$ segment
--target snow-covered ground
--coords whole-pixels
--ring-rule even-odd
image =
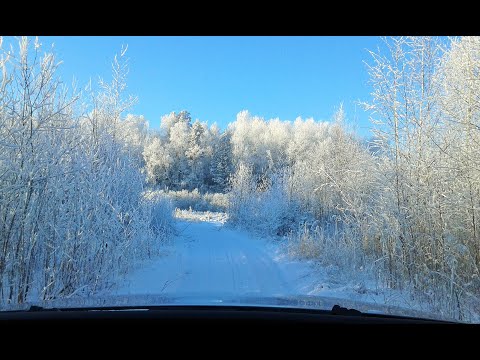
[[[211,222],[224,224],[228,219],[228,215],[223,212],[199,211],[182,209],[176,208],[174,214],[177,219],[181,219],[193,221]]]
[[[374,281],[359,273],[354,278],[342,276],[339,270],[333,267],[323,267],[311,261],[295,260],[288,256],[285,245],[280,241],[257,238],[245,231],[233,228],[225,224],[226,216],[221,213],[209,213],[182,211],[176,211],[178,236],[166,250],[165,255],[151,262],[144,267],[129,275],[115,290],[116,295],[146,295],[205,296],[223,294],[238,296],[257,296],[261,297],[303,295],[315,295],[362,302],[400,306],[424,311],[418,304],[409,303],[408,298],[399,292],[376,288]]]
[[[190,214],[189,221],[180,218],[177,223],[177,228],[179,235],[172,246],[167,249],[167,255],[148,265],[144,268],[132,274],[125,282],[124,286],[118,290],[118,294],[194,294],[198,295],[219,294],[235,294],[282,295],[294,292],[291,281],[281,263],[274,260],[264,240],[255,239],[240,231],[229,228],[223,225],[223,216],[213,216],[197,212]],[[186,214],[177,212],[181,216]]]

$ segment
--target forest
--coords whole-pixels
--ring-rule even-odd
[[[31,299],[49,299],[95,294],[108,288],[119,277],[161,252],[162,245],[174,238],[174,208],[227,212],[229,225],[287,242],[292,256],[337,266],[345,273],[369,272],[382,286],[407,292],[412,298],[429,304],[438,312],[462,320],[480,312],[480,37],[403,37],[381,38],[382,48],[370,51],[364,62],[372,95],[360,105],[369,113],[373,130],[368,140],[357,135],[340,103],[328,121],[298,118],[292,121],[262,118],[241,110],[225,129],[194,119],[188,111],[172,112],[161,117],[159,129],[149,125],[149,119],[131,113],[137,99],[126,93],[128,63],[125,48],[113,58],[111,79],[79,89],[64,84],[56,73],[59,63],[53,53],[44,53],[38,39],[21,38],[13,48],[0,47],[0,286],[0,303],[22,303]]]

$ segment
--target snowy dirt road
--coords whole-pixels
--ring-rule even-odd
[[[250,297],[276,297],[302,295],[311,295],[380,304],[398,305],[420,309],[419,304],[412,304],[398,291],[388,291],[377,289],[374,281],[365,276],[359,271],[345,279],[334,266],[321,266],[310,261],[290,258],[285,248],[279,241],[262,239],[242,230],[232,228],[226,224],[226,214],[205,212],[180,211],[176,213],[177,236],[172,240],[172,244],[164,247],[164,255],[145,263],[139,264],[139,268],[126,276],[113,290],[114,295],[162,295],[180,297],[185,301],[191,298],[193,302],[199,299]]]
[[[123,286],[118,290],[117,294],[160,294],[164,293],[187,294],[209,294],[258,295],[267,296],[284,295],[294,293],[290,282],[292,273],[287,273],[286,268],[273,259],[273,255],[266,240],[255,238],[243,232],[229,228],[218,222],[200,222],[177,220],[177,228],[179,233],[173,245],[168,248],[168,254],[152,262],[144,268],[137,271],[127,278]]]
[[[119,281],[109,294],[134,296],[151,295],[155,296],[164,295],[168,298],[180,298],[182,303],[187,303],[191,300],[195,305],[202,299],[221,302],[225,299],[247,298],[251,297],[256,299],[308,295],[337,299],[342,306],[358,307],[357,301],[372,304],[394,305],[417,310],[426,310],[423,305],[409,300],[408,296],[396,290],[377,289],[374,281],[360,270],[349,274],[346,279],[335,266],[323,266],[311,261],[291,258],[282,243],[277,240],[266,240],[227,225],[225,214],[205,212],[177,211],[177,235],[165,249],[164,255],[152,260],[138,264],[138,269]]]

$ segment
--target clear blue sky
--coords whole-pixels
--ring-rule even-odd
[[[113,56],[125,44],[129,45],[127,54],[130,60],[130,72],[128,80],[128,90],[139,97],[139,102],[131,112],[144,115],[153,127],[158,127],[161,115],[174,111],[189,110],[193,119],[207,120],[210,124],[215,122],[222,128],[235,119],[237,112],[247,108],[252,114],[268,118],[278,117],[283,120],[293,120],[298,116],[313,117],[317,120],[326,120],[330,118],[335,108],[343,101],[350,122],[355,122],[359,133],[364,136],[368,135],[368,115],[354,102],[369,99],[368,75],[363,60],[371,61],[366,49],[375,49],[382,41],[377,37],[39,37],[43,46],[55,43],[56,55],[65,62],[61,65],[61,77],[66,82],[71,82],[74,75],[81,85],[100,76],[109,80]]]

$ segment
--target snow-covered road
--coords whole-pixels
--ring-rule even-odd
[[[128,277],[122,287],[118,290],[117,294],[160,294],[164,293],[175,294],[229,294],[238,295],[243,294],[268,296],[292,294],[292,288],[285,267],[280,265],[273,257],[266,240],[255,238],[243,232],[229,228],[218,222],[198,222],[177,220],[179,234],[167,255],[152,262],[146,267],[135,272]]]
[[[203,213],[187,210],[176,213],[178,234],[169,246],[165,247],[164,256],[139,264],[137,269],[116,284],[112,295],[140,296],[148,301],[144,295],[160,296],[165,295],[167,299],[178,298],[182,304],[191,301],[195,304],[201,303],[203,299],[222,303],[224,299],[247,298],[277,298],[301,295],[314,295],[324,299],[335,299],[335,303],[369,312],[369,305],[360,305],[359,300],[365,304],[377,304],[394,305],[419,310],[425,307],[418,303],[412,303],[407,295],[395,290],[378,289],[373,279],[369,279],[360,269],[345,279],[335,266],[322,266],[311,261],[290,258],[285,248],[278,241],[259,238],[239,229],[235,229],[225,224],[226,218],[222,213]],[[400,314],[398,310],[392,310],[392,314]]]
[[[164,295],[168,297],[178,297],[187,302],[191,299],[195,302],[201,299],[220,299],[237,298],[242,296],[257,298],[268,297],[272,298],[301,295],[313,295],[330,298],[359,301],[367,303],[397,305],[421,309],[419,304],[411,304],[401,292],[376,288],[374,281],[365,276],[360,269],[345,280],[334,266],[321,266],[310,261],[290,258],[285,248],[278,241],[259,238],[239,229],[235,229],[225,224],[226,214],[218,213],[183,211],[176,213],[178,235],[173,240],[171,245],[165,247],[164,255],[145,263],[139,264],[138,270],[131,273],[113,289],[113,295]],[[344,306],[348,303],[338,301]]]

